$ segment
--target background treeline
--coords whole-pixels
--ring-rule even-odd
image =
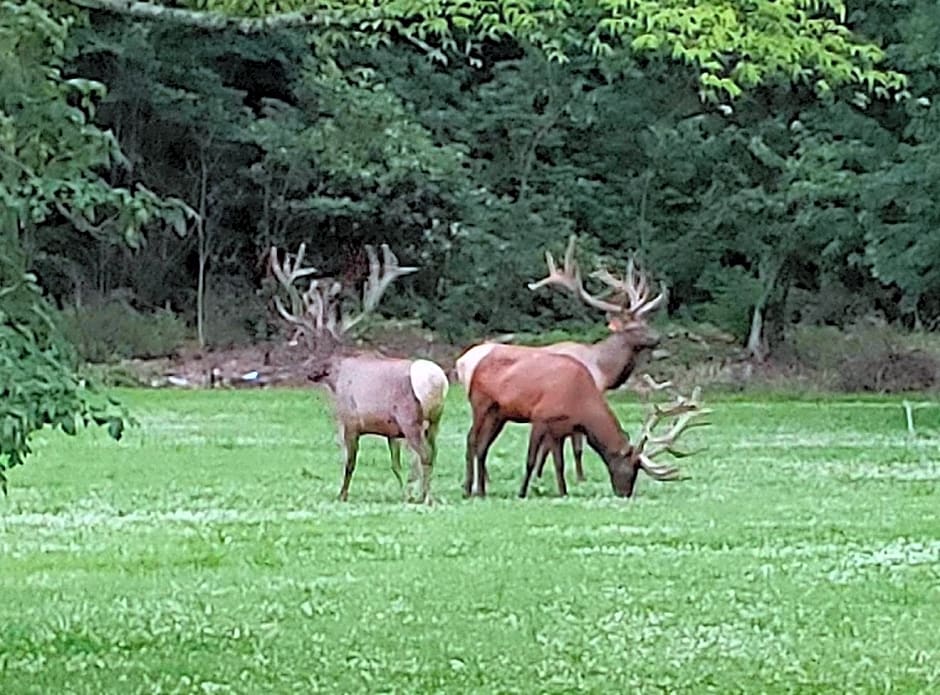
[[[382,306],[391,315],[418,319],[445,340],[459,343],[497,332],[579,328],[591,318],[565,299],[527,291],[526,282],[542,274],[544,248],[560,251],[571,232],[579,235],[587,264],[594,258],[621,265],[631,249],[670,289],[668,314],[681,320],[712,323],[760,358],[786,345],[794,326],[848,327],[873,316],[908,329],[940,326],[940,15],[932,1],[862,0],[849,3],[851,25],[887,49],[889,66],[909,75],[909,99],[876,100],[847,90],[822,99],[805,87],[769,83],[726,106],[703,103],[695,72],[676,63],[622,54],[606,58],[574,54],[563,64],[510,39],[483,44],[473,59],[434,60],[407,41],[316,55],[302,29],[249,36],[92,12],[90,24],[71,30],[64,74],[99,80],[109,91],[95,101],[95,124],[114,133],[122,153],[102,175],[113,186],[142,186],[163,198],[177,198],[199,215],[155,227],[129,246],[114,229],[122,220],[97,220],[98,229],[55,214],[30,231],[27,262],[68,317],[71,333],[88,359],[164,354],[192,336],[211,346],[263,339],[272,330],[264,285],[264,251],[272,244],[289,247],[310,241],[309,259],[322,273],[353,281],[364,272],[363,244],[386,241],[422,271],[400,283]]]

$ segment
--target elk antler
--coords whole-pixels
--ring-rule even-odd
[[[709,409],[702,408],[700,400],[700,388],[696,387],[689,398],[679,395],[674,402],[666,406],[654,405],[645,418],[640,436],[633,452],[638,458],[640,467],[652,477],[662,480],[674,479],[679,475],[678,467],[654,464],[653,459],[666,452],[677,458],[688,456],[692,452],[684,452],[675,447],[676,441],[683,432],[694,427],[709,425],[710,423],[696,419],[713,412]],[[653,431],[661,421],[668,418],[677,418],[665,434],[655,436]]]
[[[355,315],[342,319],[342,331],[346,332],[362,321],[365,317],[375,309],[385,291],[397,278],[417,271],[418,267],[406,267],[400,266],[397,256],[392,252],[388,244],[381,244],[382,255],[381,262],[373,246],[369,245],[365,246],[369,261],[369,275],[363,288],[362,295],[362,311]]]
[[[647,372],[640,377],[641,383],[635,383],[632,389],[645,399],[654,393],[668,389],[673,388],[673,383],[670,379],[659,383],[651,376]]]
[[[309,339],[327,332],[337,339],[358,324],[377,306],[382,296],[392,282],[400,276],[415,272],[418,268],[400,266],[397,258],[387,244],[382,244],[382,260],[371,245],[366,246],[370,269],[362,294],[362,311],[353,316],[342,316],[340,302],[342,284],[337,281],[326,279],[311,279],[306,291],[300,291],[296,285],[296,281],[317,272],[315,268],[302,266],[306,245],[301,243],[297,255],[286,254],[283,262],[279,260],[278,248],[272,247],[269,254],[269,265],[275,277],[286,293],[290,304],[289,309],[280,296],[274,295],[274,303],[279,315],[296,327],[297,331]]]
[[[286,253],[283,261],[279,260],[277,247],[271,247],[269,254],[269,267],[282,288],[286,291],[290,304],[289,310],[279,295],[275,294],[273,300],[277,311],[286,320],[297,327],[298,331],[314,334],[322,330],[326,319],[327,304],[325,294],[316,280],[311,281],[308,291],[300,292],[294,282],[318,271],[312,267],[302,267],[306,246],[303,242],[294,256]]]
[[[534,291],[548,285],[557,285],[566,289],[587,304],[607,312],[618,313],[623,311],[623,306],[615,303],[609,302],[588,293],[584,287],[581,279],[580,270],[574,257],[577,237],[571,234],[565,255],[563,270],[559,270],[551,252],[546,251],[546,261],[549,273],[546,277],[539,281],[528,284],[528,288]]]
[[[636,270],[633,257],[628,260],[625,278],[620,280],[606,269],[601,269],[592,273],[592,276],[600,280],[618,292],[625,294],[629,301],[629,305],[621,309],[638,319],[656,309],[661,305],[665,297],[665,289],[653,298],[649,299],[650,289],[646,275]]]

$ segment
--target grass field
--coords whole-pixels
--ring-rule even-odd
[[[461,500],[463,439],[469,416],[462,394],[455,388],[446,415],[432,508],[403,504],[381,440],[365,441],[347,505],[333,502],[341,478],[331,422],[323,401],[309,392],[123,392],[140,423],[120,444],[96,434],[41,437],[27,466],[12,471],[10,497],[0,503],[0,693],[501,692],[927,692],[940,686],[940,406],[917,411],[918,438],[908,438],[899,399],[715,400],[714,427],[694,435],[709,448],[685,464],[692,479],[667,485],[641,478],[634,501],[613,499],[603,466],[592,453],[585,463],[590,480],[559,501],[549,469],[532,499],[515,499],[523,468],[526,429],[512,426],[495,445],[490,499]],[[635,432],[640,410],[623,399],[616,408]]]

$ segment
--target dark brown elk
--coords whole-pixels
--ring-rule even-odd
[[[697,404],[697,391],[691,399],[680,399],[668,408],[655,407],[647,417],[636,445],[632,445],[586,367],[579,361],[567,355],[535,354],[505,358],[494,352],[482,359],[476,366],[471,382],[469,396],[473,417],[473,423],[467,439],[465,494],[486,495],[486,458],[489,447],[507,422],[531,422],[525,474],[519,495],[525,498],[531,477],[541,459],[550,451],[553,455],[560,495],[566,495],[562,441],[576,433],[584,436],[606,464],[615,495],[626,497],[632,496],[638,471],[642,469],[658,480],[672,480],[678,476],[678,468],[654,464],[653,459],[663,453],[682,455],[675,447],[675,441],[684,430],[701,423],[692,419],[707,412]],[[653,432],[657,424],[666,417],[677,417],[676,421],[665,435],[655,436]]]
[[[363,435],[378,435],[387,439],[393,473],[402,485],[400,457],[402,438],[416,455],[418,465],[408,482],[417,477],[420,481],[419,501],[430,502],[430,479],[436,455],[436,441],[448,388],[447,376],[438,365],[428,360],[408,360],[348,349],[343,346],[343,338],[374,309],[388,286],[398,277],[417,270],[401,266],[387,245],[382,245],[382,260],[371,246],[366,248],[369,257],[370,271],[362,292],[361,310],[356,313],[343,312],[341,305],[342,287],[337,281],[308,279],[315,271],[302,265],[305,248],[302,244],[298,254],[280,259],[276,247],[270,250],[270,268],[288,298],[289,308],[279,295],[274,300],[278,313],[295,328],[295,339],[306,339],[311,355],[306,364],[308,380],[326,387],[333,396],[339,439],[343,451],[344,473],[338,499],[346,501],[357,459],[359,438]],[[308,286],[303,292],[295,285],[303,280]]]
[[[663,304],[665,294],[664,290],[652,297],[649,283],[644,274],[636,269],[632,258],[628,263],[624,278],[617,278],[606,270],[599,270],[592,274],[614,292],[613,298],[603,298],[591,294],[585,289],[575,257],[576,237],[572,235],[565,253],[563,267],[559,269],[551,252],[545,252],[549,274],[543,279],[528,285],[533,291],[551,285],[567,290],[587,305],[605,312],[611,336],[594,344],[587,344],[569,341],[538,347],[518,346],[495,343],[484,343],[470,348],[458,360],[456,366],[459,381],[468,389],[476,366],[484,357],[492,352],[506,359],[526,356],[537,352],[568,355],[579,361],[588,369],[597,388],[603,391],[618,388],[630,377],[641,354],[659,343],[660,337],[648,324],[648,316]],[[583,436],[576,432],[571,436],[575,462],[576,479],[583,482]]]

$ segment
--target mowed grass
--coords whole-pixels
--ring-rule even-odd
[[[470,416],[462,393],[454,388],[445,417],[432,508],[403,504],[381,439],[365,439],[347,505],[334,501],[341,476],[328,406],[313,392],[122,392],[141,424],[118,444],[90,431],[79,437],[43,436],[27,466],[11,471],[11,492],[0,504],[0,686],[1,693],[538,692],[927,692],[940,687],[940,406],[916,411],[918,438],[909,438],[898,399],[767,400],[715,399],[712,428],[695,431],[692,443],[709,447],[684,463],[691,479],[663,484],[642,477],[633,501],[614,500],[600,459],[587,456],[588,484],[572,485],[571,498],[557,499],[550,469],[530,500],[515,498],[523,469],[526,427],[508,427],[491,456],[491,496],[485,500],[462,500],[463,443]],[[641,412],[629,396],[614,401],[628,429],[636,431]]]

